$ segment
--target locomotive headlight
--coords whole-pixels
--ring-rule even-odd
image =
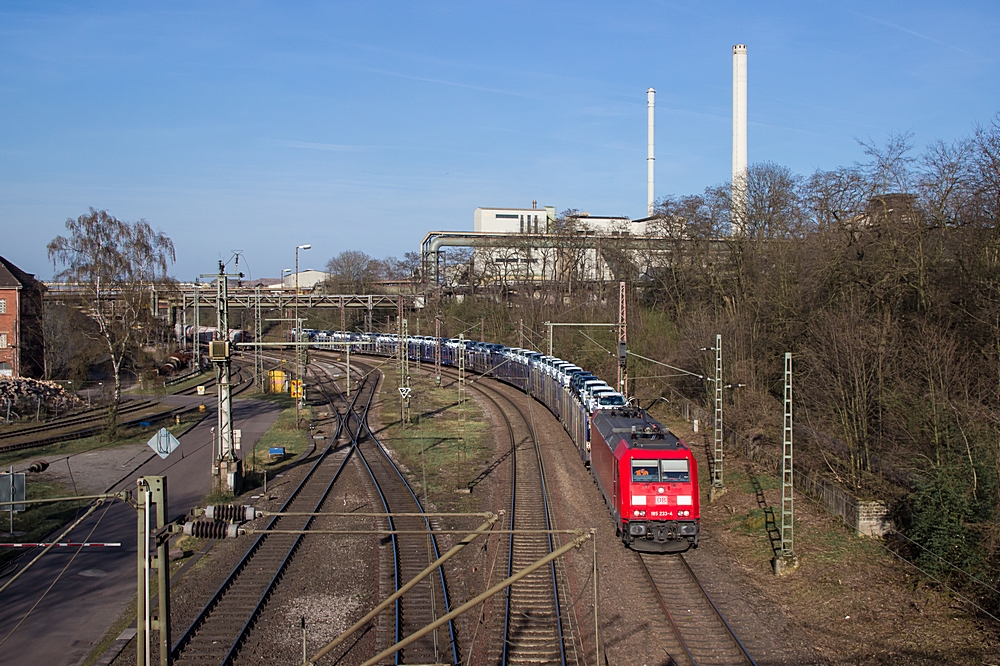
[[[634,514],[635,517],[638,517],[640,514],[639,510],[634,510],[633,514]]]
[[[657,492],[661,494],[665,492],[665,489],[662,487],[658,487],[657,490]]]

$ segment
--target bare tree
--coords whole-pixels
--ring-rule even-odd
[[[326,267],[329,276],[328,281],[333,291],[341,293],[348,293],[363,294],[370,293],[375,281],[379,279],[382,273],[380,262],[362,251],[354,250],[346,250],[329,260]]]
[[[164,233],[156,231],[144,220],[131,223],[119,220],[105,211],[91,208],[89,214],[66,220],[67,236],[58,236],[47,245],[48,255],[55,267],[64,266],[56,275],[56,279],[76,284],[81,290],[84,309],[97,326],[97,334],[104,344],[110,357],[114,382],[114,396],[109,413],[109,431],[115,431],[121,394],[121,373],[126,359],[135,352],[145,327],[153,320],[149,305],[152,285],[165,278],[168,265],[176,259],[173,242]]]

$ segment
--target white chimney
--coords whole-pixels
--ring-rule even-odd
[[[731,222],[731,234],[742,233],[743,216],[746,210],[747,203],[746,180],[748,168],[747,147],[747,47],[743,44],[733,45],[733,115],[732,160],[732,184],[733,214]]]
[[[654,210],[654,165],[655,161],[654,152],[654,120],[655,90],[650,87],[647,91],[648,127],[647,166],[647,203],[648,215],[652,217]]]

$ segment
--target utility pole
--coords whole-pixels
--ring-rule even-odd
[[[254,331],[254,342],[262,342],[261,294],[259,284],[255,289]],[[265,384],[263,374],[264,374],[262,348],[256,345],[254,349],[256,388],[263,393]]]
[[[408,321],[405,319],[400,319],[400,326],[401,331],[399,339],[400,370],[399,383],[399,390],[401,398],[401,424],[404,429],[409,422],[409,400],[411,388],[410,385],[408,351],[409,347],[408,332]]]
[[[622,280],[620,283],[618,341],[618,389],[627,401],[629,396],[628,387],[627,356],[627,321],[626,298],[626,283]],[[551,326],[550,328],[550,347],[551,345]]]
[[[722,496],[726,491],[723,474],[724,456],[723,448],[724,444],[723,421],[722,408],[723,410],[722,393],[723,388],[722,379],[722,357],[721,334],[716,334],[715,359],[714,400],[715,404],[714,415],[714,448],[712,476],[712,484],[710,490],[710,502]]]
[[[165,476],[148,476],[138,479],[136,500],[138,527],[138,559],[137,574],[138,582],[136,627],[137,666],[151,666],[152,643],[151,632],[156,629],[159,633],[160,666],[168,666],[172,663],[171,654],[171,636],[169,590],[169,576],[168,535],[157,536],[155,543],[155,554],[150,542],[151,532],[163,529],[167,523],[167,480]],[[156,619],[152,619],[151,596],[151,570],[156,568],[158,592],[158,610]]]
[[[464,406],[466,398],[465,352],[466,348],[464,334],[459,334],[459,344],[457,349],[458,359],[458,396],[459,410],[460,432],[459,453],[460,457],[465,448],[465,411]]]
[[[200,330],[200,284],[197,277],[194,283],[194,329],[192,339],[194,346],[194,354],[195,366],[200,372],[201,368]]]
[[[243,278],[242,273],[226,274],[224,264],[220,259],[218,276],[204,275],[200,277],[217,277],[216,307],[217,311],[217,331],[221,339],[210,342],[209,358],[216,366],[216,378],[218,389],[218,419],[216,433],[217,437],[215,449],[217,456],[213,456],[212,472],[215,486],[219,491],[237,492],[241,476],[240,462],[234,455],[233,448],[231,384],[231,352],[229,336],[228,303],[228,279],[232,277]]]
[[[350,361],[351,345],[349,340],[346,346],[346,395],[349,399],[351,395],[351,366]]]
[[[436,340],[435,351],[435,386],[440,387],[441,385],[441,346],[442,342],[441,335],[441,322],[439,314],[435,319],[435,336]]]
[[[781,554],[772,559],[772,566],[775,574],[780,575],[798,567],[798,561],[794,551],[794,497],[793,443],[792,388],[792,353],[786,352],[784,358],[784,407],[782,473],[781,541]]]
[[[346,311],[344,297],[342,294],[339,298],[340,320],[340,331],[346,334]]]
[[[299,289],[299,250],[307,250],[311,249],[311,244],[303,244],[297,246],[295,250],[295,286],[294,317],[296,325],[295,334],[295,378],[298,383],[298,395],[294,396],[295,402],[296,430],[300,424],[300,416],[301,402],[304,397],[304,384],[300,370],[301,366],[302,354],[306,349],[298,344],[301,340],[301,322],[298,317]]]

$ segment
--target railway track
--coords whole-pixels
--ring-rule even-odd
[[[54,430],[89,424],[106,419],[108,407],[94,407],[80,412],[30,426],[16,427],[0,434],[0,442],[9,441],[37,434],[50,432]],[[119,415],[123,416],[150,408],[156,404],[152,399],[124,401],[119,407]]]
[[[658,603],[664,612],[675,637],[682,649],[679,657],[689,666],[756,666],[754,661],[700,582],[683,555],[638,554],[637,559],[651,586]]]
[[[424,513],[424,508],[404,476],[369,428],[366,414],[351,410],[344,419],[349,423],[352,418],[357,424],[357,451],[359,460],[368,474],[385,513]],[[404,532],[421,532],[425,534],[404,533],[391,535],[391,553],[394,590],[398,590],[440,556],[437,540],[432,533],[433,525],[426,516],[388,516],[383,526]],[[394,643],[424,627],[451,610],[447,582],[443,569],[439,568],[436,574],[426,578],[396,601],[393,615]],[[461,663],[454,624],[450,622],[396,653],[396,663],[428,664]]]
[[[233,371],[231,377],[231,395],[235,396],[253,386],[253,374],[237,363],[232,364]],[[214,376],[207,379],[201,386],[205,386],[206,393],[218,383]],[[177,392],[176,395],[196,395],[198,386],[193,386]]]
[[[634,557],[666,619],[666,624],[655,624],[654,636],[648,637],[663,645],[670,663],[694,666],[757,666],[682,555],[635,554]],[[499,647],[489,654],[488,662],[506,664],[581,663],[571,624],[571,614],[561,611],[560,582],[566,578],[556,562],[551,567],[543,569],[508,589],[503,628],[492,627],[493,634],[502,631],[503,639]],[[543,463],[530,418],[515,401],[487,382],[478,381],[469,386],[493,403],[504,422],[511,442],[511,449],[498,460],[511,459],[511,503],[507,529],[543,530],[551,529]],[[556,547],[551,536],[512,534],[508,545],[507,564],[508,574],[542,557]],[[523,422],[526,433],[509,416],[516,413]]]
[[[560,595],[565,577],[562,560],[558,560],[533,573],[507,589],[501,641],[497,650],[490,654],[490,661],[502,664],[581,664],[570,616],[562,611],[564,605]],[[525,414],[521,406],[501,391],[480,380],[470,386],[493,404],[503,420],[510,442],[510,504],[506,528],[516,530],[548,530],[552,527],[543,461],[530,415]],[[507,576],[540,559],[559,547],[551,534],[510,534],[507,545]],[[524,426],[515,426],[510,414],[517,414]]]
[[[34,436],[17,442],[17,436],[8,438],[9,443],[0,445],[0,453],[6,453],[30,449],[82,438],[98,434],[106,430],[107,426],[106,410],[102,410],[103,414],[70,426],[55,424],[34,431]],[[121,418],[123,412],[119,412],[118,426],[122,427],[127,426],[134,426],[161,421],[186,412],[193,408],[183,407],[144,413],[144,409],[132,410],[124,415],[132,418]]]
[[[243,642],[302,542],[303,535],[279,534],[261,534],[256,537],[244,556],[172,648],[173,663],[177,665],[231,664]],[[330,419],[337,419],[336,427],[331,423],[316,425],[334,433],[329,444],[320,454],[280,510],[313,513],[321,511],[355,444],[336,446],[346,424],[329,394],[320,390],[330,407]],[[294,516],[275,516],[266,525],[264,529],[307,530],[314,517]],[[374,394],[371,388],[360,387],[349,409],[360,399],[369,405]]]
[[[14,429],[0,434],[0,454],[41,447],[90,436],[103,432],[107,426],[107,407],[99,407],[41,424]],[[166,409],[156,409],[158,402],[149,398],[121,403],[118,413],[118,426],[133,426],[161,421],[192,411],[194,407],[181,407]],[[234,374],[237,379],[233,384],[232,395],[236,396],[253,386],[253,377],[237,365],[237,370]],[[196,387],[177,393],[181,395],[193,395]],[[215,383],[214,379],[205,386]]]

